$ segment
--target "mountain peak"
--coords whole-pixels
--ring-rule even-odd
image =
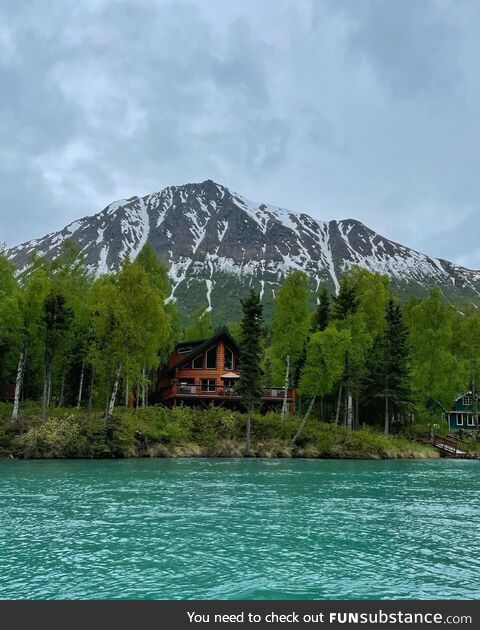
[[[34,251],[50,258],[57,256],[64,240],[69,237],[78,243],[93,271],[98,274],[113,271],[119,267],[127,255],[133,260],[145,244],[149,243],[168,265],[173,286],[172,295],[186,311],[190,311],[202,303],[214,309],[223,322],[238,318],[240,299],[251,286],[258,290],[268,311],[271,307],[278,285],[290,270],[301,269],[309,275],[312,287],[316,290],[325,283],[338,290],[340,275],[353,265],[390,275],[394,291],[404,296],[425,293],[432,285],[441,286],[448,297],[461,297],[480,302],[480,272],[467,270],[446,261],[432,258],[382,237],[355,219],[321,222],[304,213],[296,213],[270,204],[251,201],[210,179],[200,182],[168,187],[143,197],[135,196],[113,202],[98,214],[75,221],[59,232],[19,245],[9,251],[10,259],[21,269],[25,267]]]

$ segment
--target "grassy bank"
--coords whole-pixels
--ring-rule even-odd
[[[13,425],[10,420],[11,407],[3,404],[0,408],[0,457],[29,458],[101,458],[124,457],[243,457],[246,418],[243,414],[213,407],[202,411],[180,407],[170,410],[159,407],[151,407],[137,411],[117,409],[114,416],[107,423],[100,413],[88,414],[83,410],[61,409],[52,410],[46,423],[40,422],[37,407],[26,408],[17,422]],[[255,456],[268,458],[287,457],[384,459],[394,458],[434,458],[438,455],[433,448],[398,437],[386,437],[372,429],[366,428],[352,432],[343,428],[313,420],[307,423],[296,445],[291,443],[300,422],[300,418],[289,418],[283,422],[276,413],[263,416],[255,415],[252,425],[252,447]]]

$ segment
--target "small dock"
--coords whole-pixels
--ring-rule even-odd
[[[467,459],[477,459],[478,455],[469,451],[468,444],[464,442],[459,438],[457,436],[451,435],[444,436],[434,435],[432,441],[433,446],[440,451],[441,455],[445,457]]]

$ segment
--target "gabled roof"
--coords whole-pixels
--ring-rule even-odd
[[[168,369],[168,371],[175,369],[189,363],[197,356],[201,354],[219,339],[224,336],[228,341],[228,346],[238,354],[239,350],[238,344],[226,329],[222,329],[210,337],[205,340],[194,348],[188,354],[184,354],[180,360],[173,364]],[[192,344],[195,342],[185,341],[175,346]]]
[[[470,391],[468,391],[464,393],[457,396],[455,400],[455,402],[456,402],[462,398],[466,396],[473,396],[473,393]],[[477,397],[478,399],[478,395],[477,393]]]

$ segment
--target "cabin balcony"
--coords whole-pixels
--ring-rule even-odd
[[[202,383],[198,384],[192,383],[185,383],[175,379],[172,384],[163,391],[163,399],[180,398],[224,399],[241,400],[241,396],[238,393],[235,386],[219,385],[207,383]],[[263,392],[262,401],[277,402],[283,402],[284,388],[267,387]],[[292,403],[295,399],[295,391],[292,387],[287,389],[287,401]]]

